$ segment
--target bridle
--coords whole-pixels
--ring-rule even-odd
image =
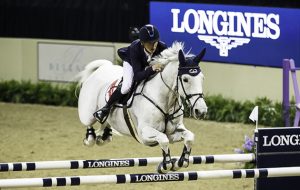
[[[204,94],[202,93],[187,94],[182,80],[182,76],[178,71],[176,85],[174,91],[164,80],[162,74],[162,72],[160,72],[160,75],[161,79],[167,88],[176,95],[177,99],[180,96],[178,90],[179,92],[179,87],[178,83],[180,83],[177,81],[180,81],[181,86],[183,90],[185,97],[181,97],[184,99],[188,102],[189,106],[192,110],[194,108],[195,104],[200,98],[204,98]],[[199,67],[179,67],[178,70],[189,70],[200,69]],[[195,101],[193,105],[190,100],[193,96],[198,96],[198,97]]]
[[[200,98],[204,98],[204,94],[202,93],[187,94],[182,80],[182,75],[179,75],[178,73],[177,78],[177,83],[175,88],[177,88],[177,93],[178,91],[178,80],[179,80],[183,91],[185,95],[185,97],[183,97],[188,103],[190,108],[191,108],[192,111],[196,103]],[[190,71],[196,69],[200,69],[198,65],[197,67],[179,67],[178,70],[188,69]],[[195,96],[198,96],[196,100],[195,100],[193,105],[190,100],[190,99]]]
[[[175,116],[175,114],[179,112],[181,110],[183,111],[182,107],[184,106],[180,103],[180,97],[181,97],[187,101],[191,110],[193,109],[196,103],[199,99],[204,97],[203,93],[201,93],[187,94],[182,80],[182,76],[179,71],[183,69],[200,69],[199,66],[197,67],[179,67],[176,81],[176,85],[174,89],[167,84],[163,78],[162,73],[161,71],[160,73],[160,77],[165,86],[175,95],[174,111],[171,113],[166,112],[150,98],[142,92],[146,83],[149,80],[146,80],[142,88],[141,92],[135,94],[135,96],[137,95],[141,95],[150,102],[164,115],[165,119],[165,127],[169,121],[172,122],[172,120],[183,115],[183,113]],[[185,97],[180,96],[179,91],[179,81],[184,93]],[[194,103],[195,104],[192,104],[190,99],[195,96],[198,96]],[[178,109],[175,109],[175,108],[178,103]],[[166,131],[166,126],[164,132],[165,133]]]

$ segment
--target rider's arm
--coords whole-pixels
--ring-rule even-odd
[[[146,67],[146,69],[144,69],[143,62],[143,58],[138,49],[133,48],[132,47],[130,51],[131,63],[133,69],[134,75],[134,80],[137,82],[139,82],[147,78],[155,73],[155,71],[151,68],[153,67]]]

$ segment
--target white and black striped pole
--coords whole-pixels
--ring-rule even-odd
[[[300,167],[283,167],[279,168],[250,169],[226,170],[199,171],[189,172],[183,172],[163,174],[152,173],[140,174],[131,174],[109,175],[82,176],[72,177],[61,177],[39,178],[8,179],[0,179],[0,188],[32,187],[43,187],[66,186],[76,186],[90,184],[113,184],[136,183],[161,182],[190,181],[206,179],[217,179],[226,178],[230,179],[249,178],[264,178],[281,177],[285,177],[300,176]]]
[[[0,163],[0,172],[15,171],[30,171],[34,170],[57,169],[74,169],[97,168],[106,168],[129,167],[138,167],[158,164],[162,161],[162,157],[150,157],[148,158],[139,158],[117,159],[113,159],[91,160],[75,160],[53,161],[42,161],[32,162]],[[190,164],[205,164],[222,163],[245,162],[250,162],[255,161],[255,154],[224,154],[222,155],[212,155],[194,156],[190,156]],[[179,158],[178,156],[173,158]]]

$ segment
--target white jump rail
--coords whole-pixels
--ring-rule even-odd
[[[112,159],[90,160],[75,160],[53,161],[48,161],[26,162],[4,163],[0,163],[0,172],[17,171],[47,170],[48,169],[75,169],[98,168],[106,168],[129,167],[138,167],[158,164],[162,161],[162,157],[151,157],[147,158],[132,158]],[[221,155],[212,155],[194,156],[190,156],[189,160],[191,164],[204,164],[223,163],[246,162],[250,162],[255,161],[255,154],[225,154]],[[174,158],[180,158],[177,156],[173,157]]]
[[[0,188],[32,187],[43,187],[66,186],[75,186],[91,184],[113,184],[136,183],[161,182],[190,181],[206,179],[216,179],[227,178],[231,179],[248,178],[264,178],[281,177],[285,177],[300,176],[300,167],[281,167],[277,168],[269,168],[247,169],[225,170],[199,171],[193,171],[172,173],[162,174],[153,173],[139,174],[131,174],[109,175],[80,176],[60,177],[38,178],[5,179],[0,179]]]

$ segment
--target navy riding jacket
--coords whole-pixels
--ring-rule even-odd
[[[134,74],[134,81],[139,82],[147,78],[155,73],[156,72],[152,70],[152,67],[147,67],[150,65],[147,61],[147,56],[145,52],[144,53],[144,48],[140,41],[141,40],[136,40],[132,42],[130,46],[118,49],[118,54],[122,60],[127,62],[132,66]],[[158,40],[158,44],[156,49],[152,56],[153,57],[159,54],[164,50],[167,48],[166,44]]]

